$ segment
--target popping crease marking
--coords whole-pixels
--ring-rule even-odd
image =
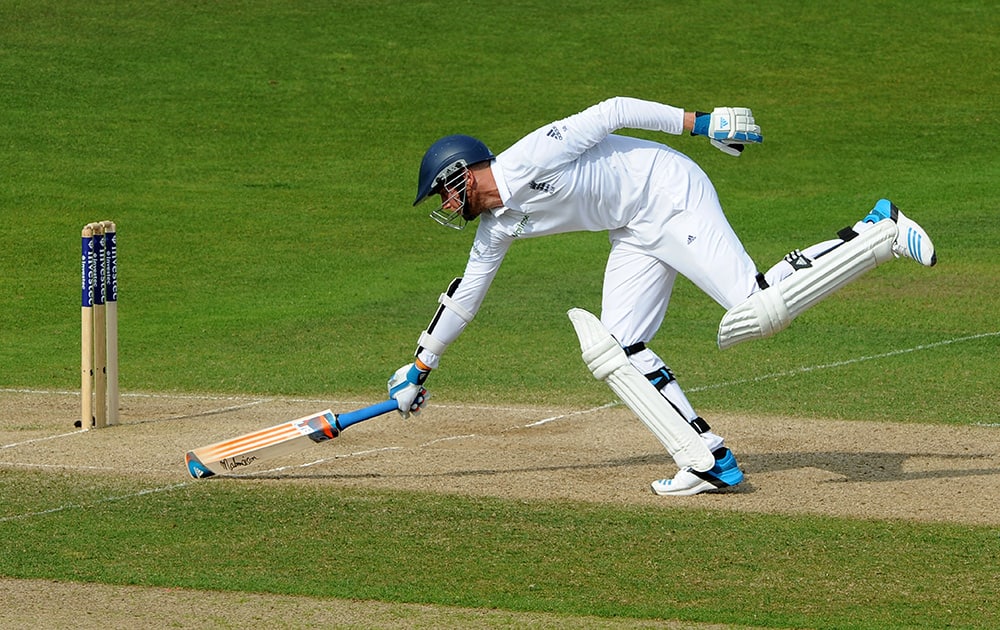
[[[926,344],[879,354],[823,364],[801,367],[797,369],[763,375],[752,378],[730,381],[685,389],[691,392],[705,391],[785,377],[844,366],[921,351],[966,341],[971,341],[984,338],[1000,336],[1000,331],[984,333]]]
[[[0,445],[0,450],[9,448],[13,448],[21,446],[60,438],[78,434],[84,432],[84,429],[80,429],[75,431],[26,440],[8,444]]]
[[[137,492],[124,495],[117,495],[103,498],[84,504],[71,503],[40,511],[26,513],[4,517],[0,517],[0,523],[24,519],[52,514],[72,509],[92,507],[96,505],[124,500],[162,492],[169,492],[189,485],[193,482],[185,482],[156,488],[143,489]]]
[[[392,446],[365,450],[347,454],[339,454],[326,458],[322,458],[302,464],[288,465],[273,468],[266,470],[249,472],[237,475],[227,473],[226,477],[231,477],[252,478],[258,476],[264,476],[285,471],[285,470],[307,468],[334,460],[360,456],[381,452],[400,450],[404,450],[404,447]]]
[[[429,446],[442,442],[444,442],[465,439],[479,437],[475,434],[465,434],[467,435],[446,436],[448,437],[439,438],[419,445],[418,449]]]
[[[575,416],[588,414],[605,409],[614,407],[620,404],[616,401],[614,401],[600,406],[584,410],[553,416],[529,423],[518,428],[530,428],[543,425],[553,421],[566,418],[570,418]]]
[[[7,466],[13,468],[42,469],[52,469],[63,470],[70,469],[74,470],[95,471],[116,472],[122,469],[110,466],[78,465],[69,466],[61,464],[47,464],[19,462],[0,462],[0,465]],[[169,472],[167,471],[159,470],[158,472]]]

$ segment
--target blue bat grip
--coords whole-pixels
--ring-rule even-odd
[[[387,413],[398,409],[398,403],[394,399],[390,399],[362,409],[341,414],[337,416],[337,426],[341,431],[352,425]]]

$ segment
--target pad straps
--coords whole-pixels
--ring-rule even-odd
[[[624,346],[623,349],[626,355],[627,356],[631,356],[646,349],[645,343],[640,341],[636,343],[629,346]]]
[[[653,372],[644,375],[653,385],[657,390],[661,390],[665,387],[672,381],[676,380],[674,375],[670,369],[665,366]]]
[[[671,382],[676,380],[676,378],[670,369],[665,366],[658,370],[644,375],[653,385],[657,390],[662,391]],[[710,431],[711,427],[704,419],[699,416],[687,421],[695,430],[699,435]],[[673,406],[679,415],[682,415],[679,409]],[[668,403],[672,404],[668,398]]]

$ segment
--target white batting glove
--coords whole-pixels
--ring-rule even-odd
[[[708,136],[712,139],[722,141],[752,142],[761,143],[762,139],[759,126],[755,124],[752,112],[749,108],[718,107],[714,109],[710,117]]]
[[[749,108],[718,107],[710,114],[700,112],[696,113],[695,123],[691,135],[704,135],[709,137],[711,144],[720,150],[730,155],[737,156],[743,151],[745,143],[761,143],[763,139],[759,126],[755,124],[752,112]]]
[[[389,397],[397,401],[398,411],[403,419],[409,418],[411,414],[418,415],[429,397],[427,390],[423,387],[423,383],[426,379],[431,369],[422,369],[414,362],[398,369],[389,380],[387,384]]]

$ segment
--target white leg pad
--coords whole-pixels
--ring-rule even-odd
[[[573,308],[567,312],[579,338],[583,360],[596,378],[605,382],[655,435],[681,468],[689,467],[702,472],[710,470],[715,464],[715,459],[705,443],[694,429],[660,394],[644,375],[631,363],[620,345],[596,316],[582,309]]]
[[[743,341],[768,337],[787,327],[795,317],[833,293],[875,267],[893,259],[892,245],[898,234],[897,224],[890,220],[883,220],[827,253],[815,259],[810,267],[797,270],[768,288],[753,294],[745,301],[726,312],[719,325],[718,342],[720,349],[725,349]]]

